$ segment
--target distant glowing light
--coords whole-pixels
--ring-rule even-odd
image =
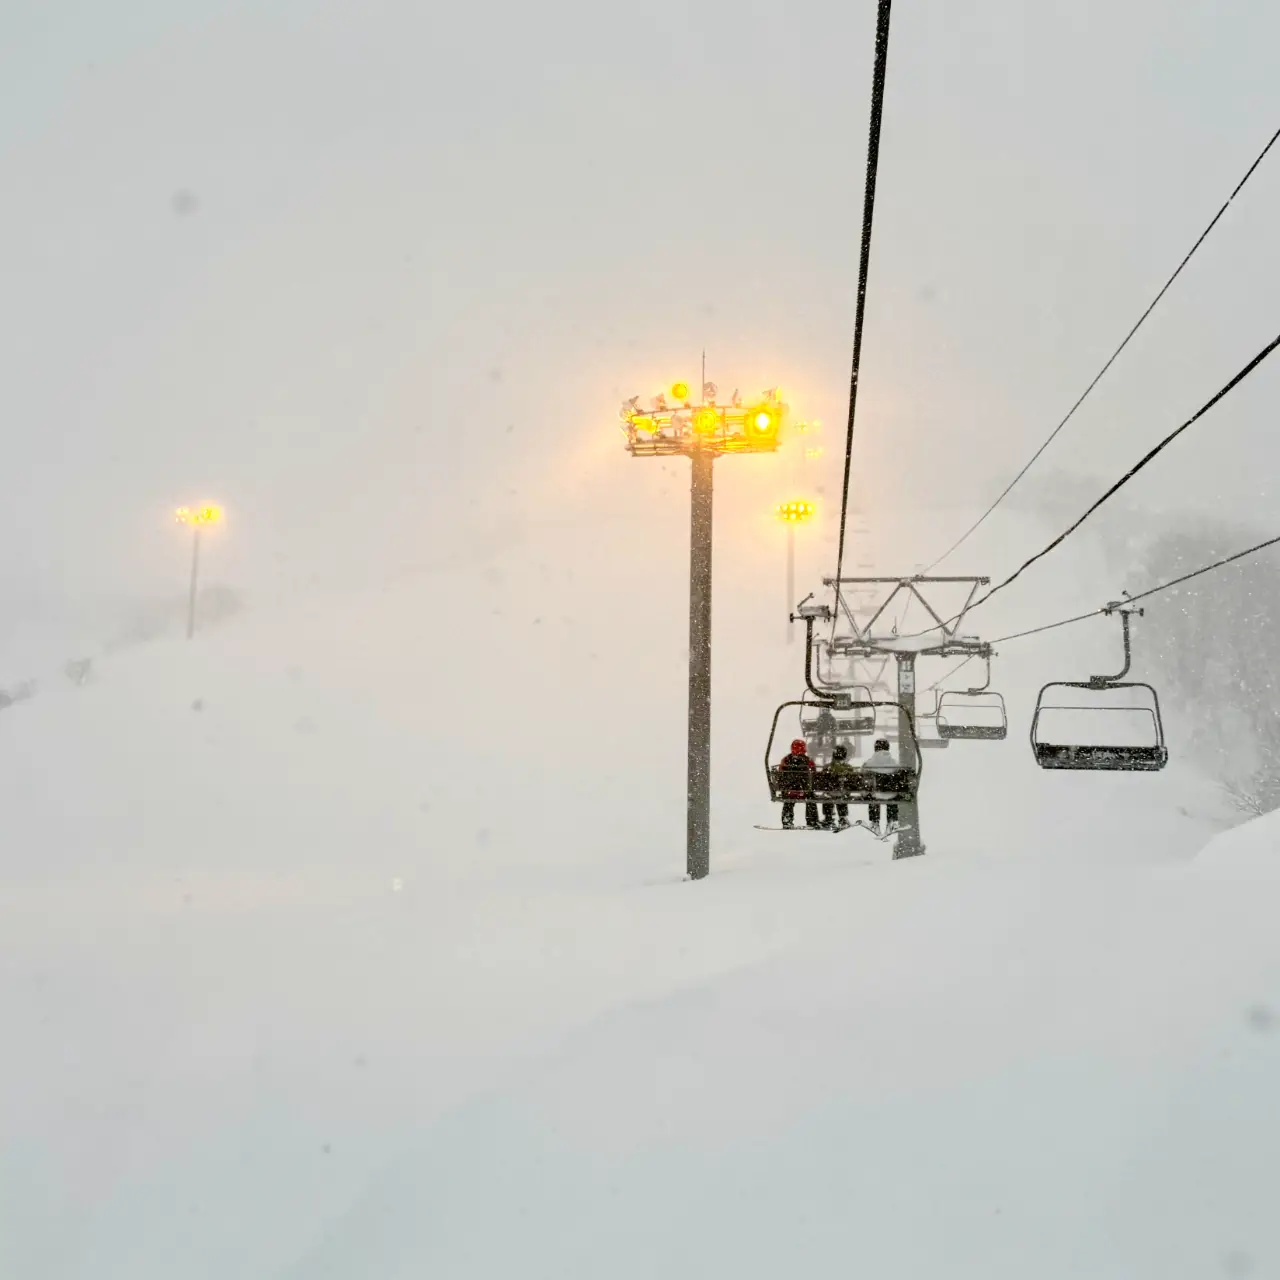
[[[223,509],[215,504],[203,504],[195,508],[181,507],[174,512],[175,520],[178,524],[199,526],[216,524],[222,522],[224,515]]]
[[[689,389],[688,384],[682,381],[678,381],[672,385],[671,390],[672,397],[676,400],[682,402],[688,399],[689,395]]]
[[[708,434],[715,431],[719,425],[719,415],[715,409],[709,406],[702,406],[695,411],[693,417],[693,429],[700,434]]]
[[[811,518],[816,513],[816,505],[813,501],[797,499],[778,504],[775,510],[779,519],[788,522],[803,522]]]

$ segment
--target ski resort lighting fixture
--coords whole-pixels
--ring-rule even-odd
[[[622,402],[618,415],[627,451],[634,457],[687,456],[691,462],[691,534],[686,865],[688,877],[697,880],[710,873],[710,783],[712,520],[712,472],[714,459],[726,453],[776,453],[788,409],[776,388],[764,392],[747,407],[736,389],[727,405],[717,403],[717,386],[707,380],[704,361],[698,404],[690,403],[690,383],[676,380],[666,393],[659,392],[647,401],[649,408],[640,409],[642,398],[636,395]]]
[[[195,630],[201,531],[205,528],[222,523],[225,517],[222,507],[212,503],[203,503],[193,508],[185,506],[176,509],[174,515],[176,523],[190,527],[193,531],[187,626],[187,639],[193,638]]]
[[[786,638],[789,644],[795,638],[791,616],[795,603],[795,542],[797,526],[810,520],[816,514],[816,503],[806,499],[793,499],[778,504],[775,508],[776,517],[787,527],[786,566],[786,600],[788,619]]]
[[[646,408],[641,408],[642,396],[632,396],[621,404],[618,418],[627,441],[626,448],[635,456],[687,454],[706,448],[716,455],[731,452],[772,452],[778,449],[789,408],[780,398],[776,389],[762,393],[754,403],[744,406],[737,393],[727,405],[715,403],[715,384],[704,383],[704,399],[695,405],[689,401],[690,385],[678,380],[668,390],[649,397]]]
[[[223,521],[224,515],[222,508],[214,504],[205,504],[195,508],[183,507],[177,508],[175,512],[175,521],[180,524],[196,526],[212,525]]]
[[[804,500],[793,500],[776,505],[775,511],[779,519],[788,522],[802,522],[811,518],[816,513],[816,506],[812,501]]]
[[[694,411],[693,420],[694,431],[701,435],[706,435],[716,430],[720,423],[720,415],[714,406],[708,405],[701,405]]]

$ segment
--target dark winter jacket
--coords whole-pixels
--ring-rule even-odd
[[[779,764],[779,785],[786,789],[806,793],[811,789],[813,772],[815,767],[814,762],[807,754],[789,753]]]

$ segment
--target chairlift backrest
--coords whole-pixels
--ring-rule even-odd
[[[1052,682],[1041,688],[1031,725],[1030,738],[1035,758],[1041,768],[1100,771],[1156,771],[1164,768],[1168,760],[1158,694],[1151,684],[1124,680],[1131,667],[1130,615],[1143,612],[1124,602],[1113,602],[1105,612],[1118,614],[1122,623],[1123,667],[1115,675],[1095,676],[1086,681]]]
[[[1006,739],[1008,725],[1006,708],[1003,697],[999,692],[984,690],[947,690],[938,699],[937,724],[939,736],[946,740],[976,740],[997,741]]]
[[[1040,690],[1031,726],[1031,743],[1036,762],[1041,768],[1096,771],[1159,771],[1169,761],[1158,697],[1155,688],[1143,682],[1052,682]]]

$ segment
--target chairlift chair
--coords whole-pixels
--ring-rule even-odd
[[[804,699],[782,703],[775,712],[766,749],[765,766],[771,801],[780,803],[851,804],[904,803],[914,801],[917,795],[922,768],[919,744],[910,715],[902,715],[917,749],[913,753],[916,767],[887,770],[854,766],[846,773],[833,774],[822,765],[804,775],[790,775],[773,762],[779,721],[789,707],[799,707],[802,728],[805,708],[821,707]],[[899,702],[876,698],[872,704],[874,708],[893,707],[903,711]]]
[[[937,706],[937,727],[940,738],[947,740],[969,740],[992,741],[1004,740],[1007,736],[1008,723],[1006,706],[1002,694],[990,689],[991,669],[989,653],[986,657],[986,676],[983,684],[964,690],[947,690],[939,694]]]
[[[803,702],[800,717],[801,730],[806,741],[818,743],[826,751],[841,743],[849,744],[856,735],[872,733],[876,725],[876,710],[870,691],[863,686],[854,686],[847,694],[843,691],[831,694],[831,702],[821,703]]]
[[[1048,683],[1040,690],[1029,734],[1036,762],[1041,768],[1098,771],[1154,772],[1166,767],[1168,756],[1158,695],[1150,683],[1123,680],[1131,666],[1130,613],[1143,611],[1116,601],[1105,610],[1121,615],[1124,649],[1124,667],[1113,676],[1094,676],[1085,681],[1060,681]],[[1057,728],[1066,720],[1071,729]],[[1079,695],[1054,691],[1082,691]]]
[[[873,733],[876,725],[876,712],[871,692],[866,686],[853,686],[849,691],[850,705],[846,707],[837,706],[835,710],[836,730],[837,738],[846,739],[855,735]]]

